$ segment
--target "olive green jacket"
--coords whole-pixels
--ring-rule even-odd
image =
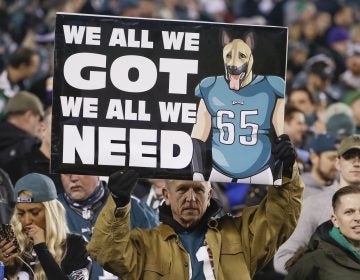
[[[213,255],[215,279],[222,280],[241,279],[246,280],[252,278],[255,272],[271,260],[277,249],[292,233],[296,225],[300,213],[303,184],[300,179],[296,167],[292,179],[283,178],[284,185],[280,187],[269,186],[267,197],[258,205],[244,209],[241,218],[226,216],[219,219],[209,221],[205,239]],[[135,229],[130,231],[129,205],[117,209],[114,200],[110,197],[98,218],[94,229],[93,236],[87,248],[92,258],[107,270],[124,279],[178,279],[185,280],[189,279],[189,256],[183,247],[178,236],[169,225],[163,224],[152,229]]]
[[[333,225],[331,221],[327,221],[319,226],[313,235],[309,243],[308,250],[296,263],[293,267],[291,267],[288,274],[285,279],[288,280],[334,280],[360,280],[360,261],[353,256],[352,253],[338,244],[329,236],[329,231]]]

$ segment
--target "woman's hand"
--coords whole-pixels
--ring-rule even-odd
[[[1,240],[0,245],[0,261],[1,261],[5,263],[12,259],[13,259],[19,255],[16,249],[15,240],[9,241],[5,240]]]
[[[34,224],[32,224],[25,227],[26,232],[31,239],[33,240],[34,244],[35,245],[40,243],[44,243],[45,241],[45,231],[41,228]]]

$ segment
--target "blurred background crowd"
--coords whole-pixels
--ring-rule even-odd
[[[259,25],[285,26],[289,28],[286,82],[285,132],[289,135],[298,152],[298,160],[305,183],[310,186],[306,191],[306,196],[314,195],[321,191],[322,186],[332,186],[339,176],[339,171],[335,164],[337,156],[335,144],[347,136],[360,133],[360,0],[355,0],[0,0],[0,168],[6,171],[9,177],[2,173],[1,185],[7,177],[13,183],[22,176],[30,172],[48,173],[50,153],[52,84],[55,12],[67,12],[137,17],[252,24]],[[267,191],[263,186],[228,184],[215,186],[223,190],[228,198],[229,209],[235,214],[240,214],[243,207],[259,203]],[[134,195],[156,210],[161,200],[162,181],[143,181]],[[59,176],[49,174],[54,180],[59,194],[64,193],[64,181]],[[257,279],[275,279],[271,268],[258,273]],[[329,151],[334,153],[325,158],[320,155]]]

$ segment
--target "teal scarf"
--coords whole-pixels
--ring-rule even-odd
[[[333,240],[334,240],[340,245],[344,248],[349,251],[356,257],[359,262],[360,260],[360,252],[357,251],[357,250],[347,239],[340,231],[339,228],[338,228],[334,226],[329,232],[329,234]]]

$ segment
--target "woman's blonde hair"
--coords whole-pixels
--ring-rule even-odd
[[[61,203],[57,199],[41,203],[45,209],[45,241],[50,253],[54,258],[56,262],[60,265],[66,253],[66,246],[65,246],[68,229],[66,221],[65,210]],[[24,258],[32,254],[32,241],[24,232],[21,224],[18,218],[18,213],[15,206],[15,211],[11,219],[11,222],[21,250],[20,256]],[[35,266],[35,276],[37,280],[47,280],[45,273],[37,259]],[[19,271],[21,267],[21,263],[16,261],[17,266],[15,275],[11,279],[17,279],[16,275]]]

